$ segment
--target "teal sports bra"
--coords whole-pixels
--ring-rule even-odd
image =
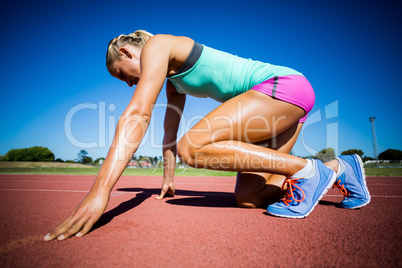
[[[167,77],[175,87],[177,92],[201,98],[211,98],[219,102],[224,102],[238,95],[267,80],[276,76],[295,75],[302,75],[302,74],[290,68],[270,64],[243,58],[205,46],[203,46],[202,52],[199,58],[191,68],[183,72]]]

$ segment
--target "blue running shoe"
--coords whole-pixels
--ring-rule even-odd
[[[363,163],[359,155],[355,154],[356,155],[348,155],[337,157],[338,162],[341,175],[336,180],[334,187],[337,187],[345,197],[343,201],[339,204],[342,208],[351,209],[356,209],[365,206],[369,203],[371,199],[366,183],[365,172],[364,168]]]
[[[287,186],[287,196],[279,202],[268,206],[267,211],[270,214],[276,216],[290,218],[303,218],[308,216],[325,194],[334,184],[336,177],[336,173],[328,168],[319,160],[313,160],[313,165],[315,172],[313,177],[306,179],[301,179],[287,178],[284,182],[282,189]]]

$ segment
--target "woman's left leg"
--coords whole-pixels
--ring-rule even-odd
[[[238,172],[236,182],[235,190],[234,194],[237,202],[240,207],[249,208],[266,207],[267,204],[278,201],[280,198],[284,197],[284,192],[281,188],[286,177],[282,175],[260,172]],[[295,143],[304,123],[298,123],[280,134],[276,137],[257,144],[257,145],[276,150],[285,153],[290,153]]]

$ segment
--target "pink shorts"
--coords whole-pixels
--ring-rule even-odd
[[[285,76],[277,76],[273,78],[267,80],[251,88],[251,90],[255,90],[263,93],[272,97],[295,105],[300,107],[306,111],[306,115],[298,121],[303,124],[306,120],[308,114],[314,106],[315,98],[314,90],[311,85],[305,77],[300,75],[287,75]]]

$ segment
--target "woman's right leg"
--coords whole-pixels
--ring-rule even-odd
[[[282,175],[268,173],[248,172],[238,172],[237,177],[234,195],[239,206],[245,208],[257,208],[264,207],[271,203],[276,202],[284,196],[285,191],[280,190],[286,177]],[[300,123],[290,128],[276,137],[263,142],[257,143],[257,145],[274,149],[280,152],[290,153],[296,141],[304,123]],[[338,172],[338,161],[335,159],[328,162],[324,163],[327,167],[335,172]]]
[[[227,101],[208,114],[186,133],[177,144],[177,154],[181,160],[191,167],[243,172],[266,172],[283,175],[289,177],[283,182],[289,185],[286,198],[283,203],[278,202],[268,207],[268,213],[282,217],[301,218],[309,215],[323,195],[332,185],[336,178],[335,173],[327,168],[319,161],[311,161],[269,148],[253,145],[266,139],[275,137],[293,127],[306,114],[304,109],[295,105],[276,99],[257,91],[250,90]],[[294,203],[288,201],[290,197],[294,197]]]
[[[254,208],[266,206],[270,203],[278,201],[285,194],[281,189],[285,176],[276,174],[252,172],[238,172],[235,190],[235,197],[237,202],[240,207],[249,208]],[[258,145],[277,150],[278,152],[289,153],[293,147],[302,128],[303,123],[299,123],[290,128],[276,137],[263,142],[258,143]]]

